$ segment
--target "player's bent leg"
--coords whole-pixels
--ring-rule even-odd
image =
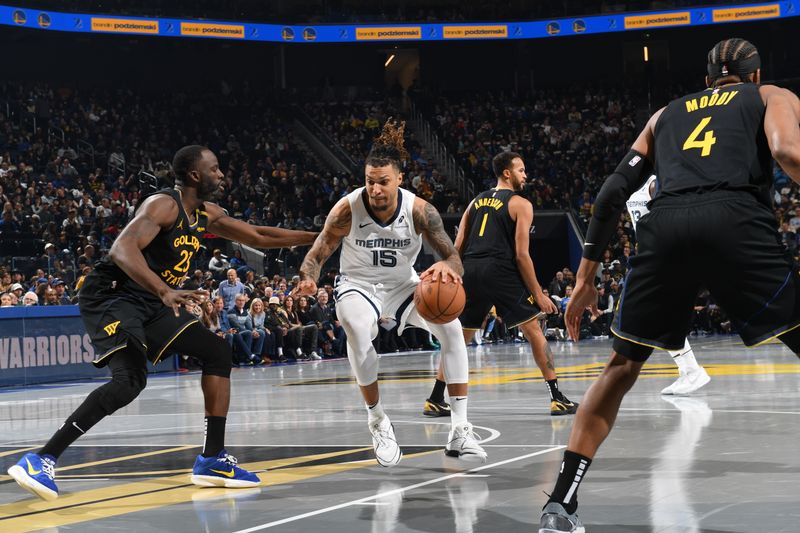
[[[578,505],[577,498],[578,488],[597,450],[608,435],[615,421],[622,399],[635,382],[644,363],[652,352],[652,348],[636,344],[617,338],[614,343],[614,350],[610,359],[600,376],[590,387],[576,416],[567,447],[556,484],[543,511],[540,522],[540,533],[583,531],[576,513]]]
[[[448,456],[457,457],[464,460],[485,461],[487,456],[467,418],[469,367],[464,335],[459,321],[455,320],[446,324],[427,324],[430,331],[438,338],[442,348],[441,363],[451,401],[451,427],[445,452]]]
[[[246,488],[259,486],[261,482],[257,475],[238,466],[236,458],[226,452],[224,445],[225,427],[230,401],[230,378],[232,362],[232,349],[224,339],[214,334],[200,324],[196,323],[186,328],[170,345],[171,350],[195,357],[203,363],[201,383],[205,404],[205,439],[202,453],[197,457],[192,470],[191,480],[194,485],[206,487]]]
[[[108,366],[111,371],[111,380],[90,393],[84,401],[68,418],[39,452],[26,454],[13,466],[8,469],[8,473],[21,487],[45,500],[52,500],[58,497],[58,490],[55,480],[55,469],[57,460],[64,450],[103,418],[132,402],[146,386],[147,376],[144,353],[131,341],[130,345],[113,355],[109,360]]]
[[[402,452],[397,442],[390,419],[385,413],[381,404],[378,386],[378,357],[372,342],[378,333],[377,318],[374,305],[363,295],[354,291],[337,301],[337,315],[346,333],[349,359],[353,373],[360,388],[368,413],[368,425],[372,438],[376,460],[381,466],[391,467],[399,463],[402,457]]]
[[[550,397],[550,416],[560,416],[573,414],[577,411],[579,404],[568,399],[559,389],[552,350],[537,320],[534,318],[518,326],[528,340],[533,353],[533,357],[547,384]]]

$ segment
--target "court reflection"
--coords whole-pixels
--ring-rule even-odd
[[[704,400],[696,398],[663,396],[662,398],[680,411],[680,422],[673,432],[668,436],[656,457],[657,461],[652,469],[650,481],[650,505],[651,523],[661,533],[700,533],[701,529],[691,503],[691,486],[688,479],[692,472],[696,449],[700,442],[704,428],[710,424],[712,417],[712,411]]]

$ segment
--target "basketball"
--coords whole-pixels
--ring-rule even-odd
[[[443,324],[448,323],[460,316],[465,306],[465,294],[462,284],[453,282],[444,283],[439,280],[433,281],[429,277],[417,285],[414,295],[414,302],[419,315],[428,322],[436,324]]]

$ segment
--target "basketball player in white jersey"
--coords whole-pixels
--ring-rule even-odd
[[[337,315],[347,335],[348,358],[367,407],[369,429],[372,435],[377,463],[387,467],[396,465],[402,456],[392,425],[381,404],[378,385],[378,356],[371,342],[377,335],[380,318],[388,318],[397,321],[399,334],[409,325],[423,328],[434,334],[441,344],[443,366],[451,401],[451,428],[445,450],[446,455],[464,459],[484,461],[487,455],[477,441],[467,417],[468,359],[458,319],[444,325],[428,324],[419,316],[413,303],[413,294],[420,279],[413,266],[424,239],[442,259],[422,274],[422,278],[441,279],[446,283],[461,283],[463,267],[457,251],[445,231],[439,214],[433,206],[400,187],[402,180],[401,165],[408,155],[403,145],[404,124],[397,126],[389,120],[374,143],[366,162],[366,186],[357,189],[338,202],[327,217],[323,230],[301,265],[298,294],[314,294],[322,266],[341,242],[340,273],[334,292]]]
[[[687,337],[683,349],[668,352],[678,366],[679,372],[679,378],[673,383],[660,392],[664,395],[687,395],[706,385],[710,380],[708,373],[697,363]],[[647,181],[642,188],[633,193],[626,204],[635,231],[638,220],[649,212],[647,205],[653,198],[656,188],[657,177],[653,174]]]

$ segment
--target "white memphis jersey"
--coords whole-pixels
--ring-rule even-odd
[[[649,191],[651,183],[652,183],[657,179],[655,175],[652,175],[640,189],[633,193],[625,204],[630,215],[634,230],[635,230],[638,220],[649,212],[647,205],[648,202],[652,199]]]
[[[350,233],[343,239],[340,261],[340,272],[345,281],[375,285],[382,284],[382,291],[389,291],[419,279],[413,267],[422,245],[422,238],[416,231],[413,219],[414,194],[402,188],[398,190],[398,206],[392,218],[384,225],[372,216],[367,206],[368,201],[364,187],[360,187],[347,196],[350,205],[352,216]]]

